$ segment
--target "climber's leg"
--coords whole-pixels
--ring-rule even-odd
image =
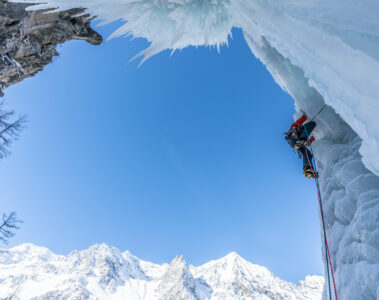
[[[300,135],[300,138],[307,140],[316,126],[316,122],[312,121],[309,122],[303,125],[303,129]]]

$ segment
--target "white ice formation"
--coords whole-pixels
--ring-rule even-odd
[[[232,27],[241,28],[252,53],[263,62],[278,84],[294,98],[297,111],[303,110],[312,118],[326,102],[327,107],[316,119],[318,125],[315,135],[318,140],[314,144],[315,155],[320,171],[320,182],[325,211],[327,235],[329,240],[339,299],[358,300],[379,299],[379,177],[379,88],[379,0],[354,1],[350,0],[183,0],[44,0],[45,4],[37,5],[31,9],[85,7],[92,14],[107,22],[122,19],[126,23],[113,36],[129,35],[146,38],[152,45],[140,54],[147,58],[165,49],[179,49],[189,46],[219,46],[226,44]],[[20,2],[41,2],[41,0],[16,0]]]
[[[210,262],[198,267],[188,266],[182,257],[177,257],[169,264],[160,265],[142,261],[128,252],[124,252],[104,244],[95,245],[84,251],[75,251],[66,256],[56,255],[47,249],[28,244],[23,244],[8,251],[0,253],[0,299],[29,300],[55,299],[142,300],[221,300],[229,299],[262,300],[290,299],[295,300],[320,300],[322,296],[322,289],[324,282],[324,278],[319,276],[308,276],[297,285],[282,280],[274,276],[270,271],[265,268],[248,262],[235,253],[231,253],[223,258]]]

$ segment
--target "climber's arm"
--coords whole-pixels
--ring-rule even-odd
[[[292,124],[289,131],[291,131],[293,128],[294,127],[300,126],[304,124],[304,123],[307,119],[307,117],[304,113],[301,117]]]

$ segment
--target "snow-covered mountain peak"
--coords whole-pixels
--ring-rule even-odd
[[[222,258],[220,259],[222,260],[226,260],[231,262],[235,262],[235,263],[240,260],[244,260],[243,259],[238,253],[234,252],[231,252]]]
[[[199,267],[194,267],[194,273],[198,271],[202,272],[215,269],[222,270],[221,274],[228,277],[233,276],[235,277],[244,276],[247,274],[252,273],[256,276],[260,277],[271,278],[274,276],[267,268],[257,265],[251,263],[242,258],[240,255],[235,252],[232,252],[227,255],[217,260],[213,260]],[[229,280],[229,278],[225,278],[225,280]]]
[[[118,248],[112,247],[104,243],[99,243],[101,244],[95,244],[90,247],[87,249],[80,251],[77,250],[72,252],[71,254],[78,253],[82,253],[83,255],[90,256],[99,257],[116,256],[122,258],[123,254]]]
[[[182,284],[185,282],[190,282],[194,281],[194,279],[185,260],[184,260],[183,256],[177,256],[176,258],[172,260],[162,277],[158,280],[162,280],[166,282],[171,282],[176,284],[174,285]]]
[[[93,245],[86,250],[95,251],[102,251],[104,252],[112,250],[113,249],[118,250],[120,250],[114,247],[112,247],[104,243],[97,243]]]
[[[187,267],[187,263],[184,258],[183,256],[178,256],[176,257],[172,260],[170,264],[170,268],[173,267],[179,267],[183,268]]]
[[[127,257],[134,256],[131,254],[132,253],[127,250],[123,252],[123,256]]]
[[[249,262],[242,258],[239,254],[235,252],[232,252],[216,260],[212,260],[207,263],[206,263],[201,267],[206,267],[210,266],[211,267],[216,266],[225,268],[230,267],[232,267],[238,265],[243,265]]]
[[[123,254],[120,250],[114,247],[109,246],[103,243],[99,244],[95,244],[93,245],[89,248],[85,250],[79,251],[86,255],[91,255],[95,257],[100,257],[115,256],[121,258],[122,258]]]
[[[45,262],[49,260],[53,257],[58,256],[52,252],[48,249],[43,247],[36,246],[29,243],[25,243],[13,248],[12,247],[12,251],[5,251],[1,253],[0,258],[0,264],[12,264],[16,263],[21,262],[32,264],[41,263]]]
[[[172,261],[163,276],[156,281],[159,283],[156,289],[156,293],[162,295],[161,299],[204,299],[201,295],[202,290],[198,283],[193,276],[188,267],[186,262],[182,256],[178,256]]]
[[[111,247],[103,243],[101,244],[96,244],[85,250],[81,251],[75,251],[69,254],[67,257],[72,264],[72,268],[76,268],[83,271],[87,270],[96,275],[97,276],[102,276],[103,280],[108,283],[113,280],[119,284],[124,284],[123,280],[127,280],[131,278],[136,279],[147,280],[148,278],[141,268],[139,259],[127,252],[122,253],[118,248]]]
[[[34,255],[39,254],[47,254],[45,253],[53,254],[50,250],[44,247],[33,245],[35,244],[27,243],[23,243],[18,246],[14,247],[11,252],[14,254],[18,253],[19,254],[25,254],[23,255],[32,254]]]
[[[173,259],[170,264],[159,265],[141,260],[128,252],[122,252],[118,249],[104,244],[97,244],[83,251],[73,251],[68,256],[57,255],[45,248],[35,246],[31,244],[24,244],[0,253],[0,299],[10,298],[19,299],[103,299],[186,300],[253,299],[321,299],[322,288],[324,280],[319,276],[309,276],[297,286],[292,283],[286,282],[274,276],[265,268],[249,263],[236,253],[231,253],[219,260],[215,260],[198,267],[189,266],[181,255]]]
[[[224,265],[228,265],[233,267],[237,267],[244,266],[248,264],[252,265],[250,266],[255,266],[247,261],[243,258],[237,253],[236,252],[232,252],[220,259],[213,262],[223,263]],[[261,268],[263,268],[262,266]]]

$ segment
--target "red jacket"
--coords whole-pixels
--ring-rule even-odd
[[[295,127],[302,126],[307,119],[306,113],[305,115],[304,113],[301,117],[292,124],[289,130],[290,131]],[[313,136],[309,139],[310,144],[311,143],[315,140]]]
[[[290,132],[293,128],[293,127],[297,127],[303,125],[306,120],[307,120],[307,117],[304,113],[300,118],[293,123],[290,128]]]

